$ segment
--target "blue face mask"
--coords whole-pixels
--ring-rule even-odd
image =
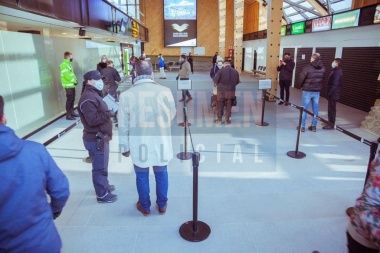
[[[102,91],[104,86],[103,80],[99,79],[101,80],[95,80],[95,82],[94,86],[97,90]]]
[[[335,66],[334,62],[332,62],[331,67],[334,68],[335,68]]]

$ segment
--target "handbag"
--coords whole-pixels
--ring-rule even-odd
[[[232,99],[232,106],[236,106],[237,104],[237,99],[235,95]]]

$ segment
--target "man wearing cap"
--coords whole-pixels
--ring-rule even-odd
[[[119,138],[120,152],[125,156],[131,156],[136,176],[136,185],[139,197],[135,208],[145,216],[149,216],[151,203],[149,194],[150,190],[149,185],[149,167],[153,167],[156,183],[156,201],[159,214],[164,214],[167,208],[168,178],[167,166],[173,155],[171,132],[171,124],[175,116],[176,111],[174,99],[170,89],[155,82],[152,77],[153,71],[152,64],[144,60],[136,62],[136,77],[131,88],[121,93],[120,97],[119,120]]]
[[[85,147],[88,151],[92,161],[92,179],[96,194],[98,203],[111,203],[117,201],[117,196],[111,192],[115,190],[115,185],[110,185],[108,181],[109,142],[112,138],[112,123],[110,118],[114,116],[114,112],[109,111],[106,103],[102,99],[102,92],[104,85],[100,72],[96,70],[88,71],[84,76],[84,82],[86,85],[79,102],[78,106],[79,116],[84,127],[83,134],[83,142]]]
[[[217,87],[217,118],[215,121],[216,124],[222,124],[222,119],[224,107],[226,107],[225,120],[225,124],[227,125],[231,123],[230,116],[231,118],[232,101],[235,97],[236,86],[240,81],[240,77],[238,71],[231,67],[230,63],[227,59],[224,63],[224,67],[220,70],[216,74],[213,79],[214,83]]]
[[[75,116],[76,117],[80,116],[74,112],[75,92],[75,88],[77,84],[77,78],[74,73],[71,62],[72,62],[73,58],[72,54],[69,52],[65,52],[64,54],[64,58],[61,64],[60,65],[60,69],[61,83],[66,92],[66,119],[69,120],[75,120]]]
[[[320,53],[316,53],[311,56],[310,63],[303,68],[299,76],[299,83],[301,84],[302,94],[302,104],[304,109],[308,110],[311,101],[312,104],[312,109],[314,115],[318,116],[319,102],[320,92],[322,88],[322,82],[325,72],[325,68],[320,58]],[[305,131],[307,113],[305,111],[302,116],[301,128],[301,132]],[[313,132],[316,132],[317,118],[313,116],[312,124],[307,129]]]

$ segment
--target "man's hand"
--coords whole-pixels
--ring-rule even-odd
[[[53,220],[54,220],[60,216],[61,212],[57,212],[53,213]]]

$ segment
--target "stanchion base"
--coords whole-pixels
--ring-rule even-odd
[[[302,159],[302,158],[306,157],[306,154],[302,152],[298,151],[299,152],[294,151],[290,151],[286,153],[288,154],[287,155],[290,157],[298,159]]]
[[[255,124],[258,126],[266,126],[270,125],[266,122],[259,122]]]
[[[346,209],[346,214],[349,216],[351,216],[352,213],[353,215],[354,209],[353,207],[350,207]]]
[[[186,123],[182,122],[177,125],[183,127],[186,125],[184,124]],[[187,126],[191,126],[192,124],[188,122],[187,125]]]
[[[183,224],[182,224],[179,230],[179,232],[182,238],[188,241],[195,242],[199,242],[204,240],[208,238],[211,232],[211,230],[209,226],[205,223],[201,221],[197,221],[197,231],[193,232],[193,221],[189,221]]]
[[[190,160],[192,157],[192,153],[188,152],[184,153],[186,152],[182,152],[177,154],[177,158],[181,160]]]

